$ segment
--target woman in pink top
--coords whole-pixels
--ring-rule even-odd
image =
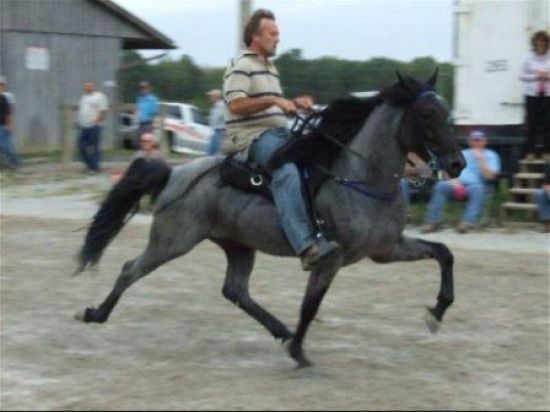
[[[523,65],[522,73],[520,78],[525,83],[525,101],[526,113],[527,145],[526,152],[530,155],[540,152],[541,145],[546,153],[550,153],[550,62],[549,43],[550,39],[547,31],[538,31],[532,36],[531,41],[533,52],[526,59]]]

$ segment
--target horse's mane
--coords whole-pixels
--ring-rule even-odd
[[[343,145],[348,145],[359,132],[368,118],[377,106],[385,102],[398,106],[402,106],[412,103],[422,91],[427,89],[427,86],[409,76],[402,76],[398,82],[384,89],[374,96],[367,98],[348,97],[334,100],[321,112],[313,116],[319,118],[317,125],[308,133],[297,138],[277,152],[270,161],[269,168],[273,169],[286,162],[295,162],[305,166],[314,164],[326,169],[330,168],[334,160],[342,150],[341,146],[330,141],[327,136],[338,141]]]
[[[364,99],[353,97],[338,99],[330,103],[327,108],[320,113],[320,121],[316,130],[312,131],[312,135],[322,138],[323,133],[328,134],[344,144],[348,144],[360,130],[366,120],[377,106],[384,102],[388,102],[396,106],[403,106],[413,102],[420,93],[428,87],[409,76],[402,76],[400,81],[386,88],[379,93],[372,97]]]

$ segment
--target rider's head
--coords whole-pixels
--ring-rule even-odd
[[[270,11],[265,9],[260,9],[255,11],[246,24],[244,31],[244,42],[248,49],[256,52],[265,57],[270,57],[275,55],[277,46],[279,42],[279,31],[276,23],[274,14]]]

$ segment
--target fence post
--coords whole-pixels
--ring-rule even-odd
[[[61,104],[62,130],[62,163],[64,168],[67,168],[71,165],[72,161],[74,146],[74,141],[73,120],[72,106],[67,104]]]

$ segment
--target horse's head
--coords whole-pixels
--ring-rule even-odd
[[[426,161],[430,160],[431,154],[436,156],[440,167],[447,172],[450,177],[457,177],[465,166],[466,163],[459,146],[451,131],[450,125],[448,121],[449,112],[442,98],[437,95],[434,89],[437,79],[437,68],[434,73],[424,84],[408,76],[404,77],[397,73],[399,81],[393,88],[394,99],[404,104],[408,107],[406,118],[400,134],[400,141],[404,151],[408,152],[412,151]]]

